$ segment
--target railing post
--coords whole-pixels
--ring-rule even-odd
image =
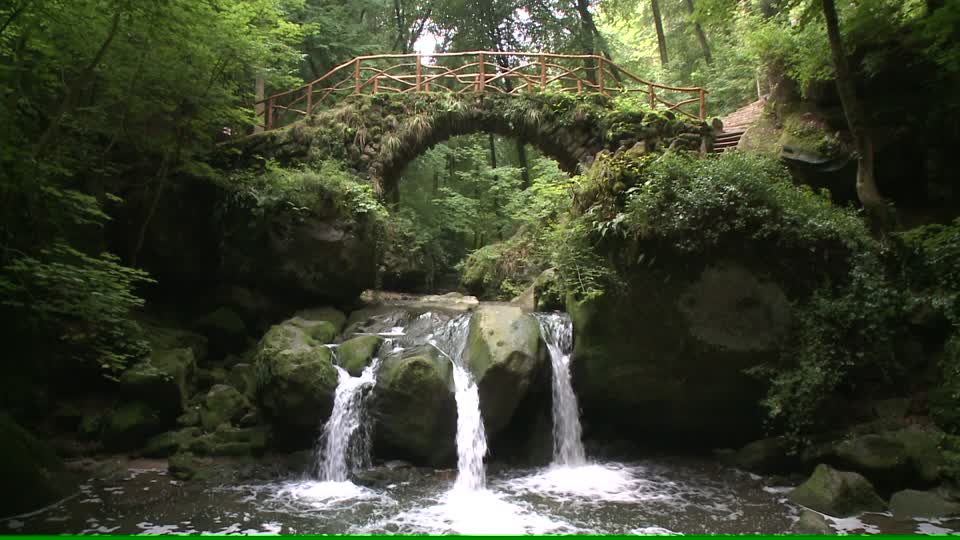
[[[374,76],[373,83],[373,93],[377,95],[379,88],[379,74],[378,74]]]
[[[577,93],[579,96],[582,92],[582,80],[578,78],[577,79]]]
[[[416,76],[415,91],[420,93],[421,89],[422,71],[421,60],[421,56],[418,52],[415,57],[415,72]]]
[[[265,130],[270,131],[273,127],[273,105],[274,99],[272,97],[268,99],[265,111]]]
[[[651,109],[651,110],[655,110],[656,106],[655,94],[655,90],[653,86],[652,85],[648,85],[649,91],[649,101]]]
[[[477,93],[483,93],[485,89],[485,60],[484,55],[481,51],[479,54],[478,74],[477,89]]]
[[[701,88],[699,92],[699,102],[700,112],[699,117],[701,121],[705,120],[705,89]]]
[[[355,88],[354,93],[355,95],[360,93],[360,61],[359,57],[355,59],[354,76]]]
[[[540,87],[541,91],[545,91],[546,81],[546,60],[545,56],[542,52],[540,55]]]

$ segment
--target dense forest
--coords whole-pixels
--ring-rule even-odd
[[[63,463],[121,455],[168,459],[171,475],[201,479],[225,456],[273,464],[312,446],[330,418],[343,381],[372,365],[377,382],[370,395],[373,465],[400,458],[420,468],[456,463],[463,413],[439,329],[406,352],[386,352],[391,327],[415,327],[425,314],[476,302],[462,354],[476,381],[491,463],[540,463],[553,395],[546,329],[530,311],[570,313],[569,367],[587,442],[627,460],[655,451],[715,456],[718,462],[780,478],[812,478],[794,491],[793,502],[833,517],[883,508],[943,507],[942,515],[960,514],[960,183],[952,152],[960,143],[960,0],[9,0],[0,7],[0,331],[7,346],[0,381],[0,471],[19,488],[0,495],[0,517],[34,510],[74,493],[81,472]],[[421,84],[421,69],[466,73],[470,66],[451,53],[480,51],[480,81],[457,93]],[[311,85],[303,117],[274,109],[287,91],[318,80],[321,88],[342,75],[348,91],[316,104]],[[370,86],[362,86],[359,56],[416,54],[416,76],[383,69]],[[523,62],[542,53],[574,59],[580,69],[548,80],[545,60]],[[670,109],[684,88],[706,100]],[[396,299],[417,304],[398,316],[384,310]]]

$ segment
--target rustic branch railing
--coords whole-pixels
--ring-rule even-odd
[[[264,129],[271,130],[310,115],[319,105],[328,105],[345,96],[366,93],[448,92],[457,94],[478,93],[497,93],[514,94],[553,91],[577,93],[624,94],[643,95],[652,110],[659,106],[694,119],[704,120],[706,90],[699,87],[674,87],[646,81],[617,66],[602,56],[479,51],[458,53],[414,54],[384,54],[358,57],[334,68],[321,77],[300,87],[272,95],[255,103],[255,109]]]

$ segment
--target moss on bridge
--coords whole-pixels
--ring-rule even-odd
[[[250,166],[259,158],[275,159],[283,165],[337,159],[361,176],[369,179],[381,195],[393,192],[400,172],[412,160],[434,145],[455,136],[479,132],[490,132],[523,140],[557,161],[563,169],[573,174],[588,166],[600,151],[643,144],[648,151],[673,146],[697,150],[712,133],[704,122],[690,120],[668,111],[651,111],[636,98],[544,93],[519,94],[366,94],[348,98],[335,108],[318,113],[288,127],[247,137],[232,144],[234,167]]]

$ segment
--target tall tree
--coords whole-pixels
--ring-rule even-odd
[[[696,9],[695,9],[694,0],[685,0],[686,7],[694,25],[694,30],[698,41],[703,51],[705,61],[709,65],[713,65],[713,57],[703,28],[699,22],[695,18]]]
[[[651,7],[656,31],[660,60],[662,66],[667,66],[668,62],[668,56],[665,36],[661,14],[659,3],[659,0],[651,0]]]
[[[858,167],[856,183],[856,191],[876,234],[884,235],[887,228],[887,212],[886,203],[876,184],[874,157],[874,141],[863,106],[857,95],[855,82],[843,44],[839,26],[839,22],[834,0],[821,0],[836,78],[836,85],[856,150]]]

